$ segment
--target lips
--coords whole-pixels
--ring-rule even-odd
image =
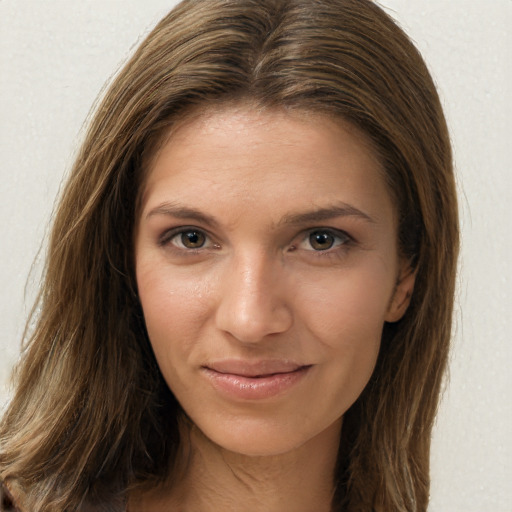
[[[271,360],[254,362],[237,360],[225,360],[207,364],[205,367],[218,373],[225,374],[237,375],[242,377],[257,378],[279,374],[283,374],[295,372],[299,369],[310,365],[304,365],[286,360]]]
[[[245,400],[259,400],[280,395],[290,390],[301,382],[312,366],[285,360],[270,360],[257,362],[234,360],[224,360],[210,363],[202,367],[202,372],[217,392],[232,399]]]

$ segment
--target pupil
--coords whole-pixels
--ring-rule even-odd
[[[320,232],[315,232],[310,235],[310,240],[311,246],[315,249],[320,250],[324,250],[328,249],[332,247],[334,243],[334,239],[332,235],[328,233]]]
[[[194,248],[201,247],[204,243],[204,235],[199,232],[194,231],[190,231],[182,234],[182,241],[184,246],[190,248]]]

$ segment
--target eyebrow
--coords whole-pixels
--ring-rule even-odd
[[[340,203],[335,205],[306,212],[286,214],[278,223],[278,225],[297,225],[323,221],[340,217],[354,217],[370,223],[376,223],[376,220],[366,213],[351,205],[344,203]],[[145,217],[149,218],[156,215],[162,215],[185,219],[191,219],[212,227],[220,225],[214,217],[204,213],[197,209],[172,202],[165,202],[150,210]]]
[[[216,226],[218,223],[213,216],[207,215],[199,210],[176,203],[169,202],[165,202],[150,210],[146,215],[146,219],[156,215],[162,215],[176,217],[174,218],[192,219],[210,226]]]
[[[370,223],[376,223],[376,220],[366,213],[351,205],[344,203],[341,203],[325,208],[319,208],[309,212],[287,214],[283,218],[278,224],[304,224],[314,222],[319,222],[340,217],[355,217]]]

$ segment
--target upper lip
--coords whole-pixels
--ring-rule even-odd
[[[303,364],[288,360],[265,360],[255,361],[233,360],[220,360],[204,365],[203,367],[219,373],[236,375],[244,377],[257,377],[266,376],[283,373],[290,373],[309,365]]]

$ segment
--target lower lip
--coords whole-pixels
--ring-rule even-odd
[[[307,374],[311,367],[309,366],[304,366],[292,372],[286,373],[279,373],[261,377],[246,377],[233,374],[217,372],[208,368],[203,368],[204,373],[216,390],[233,398],[244,400],[260,400],[270,398],[284,393],[300,383]]]

